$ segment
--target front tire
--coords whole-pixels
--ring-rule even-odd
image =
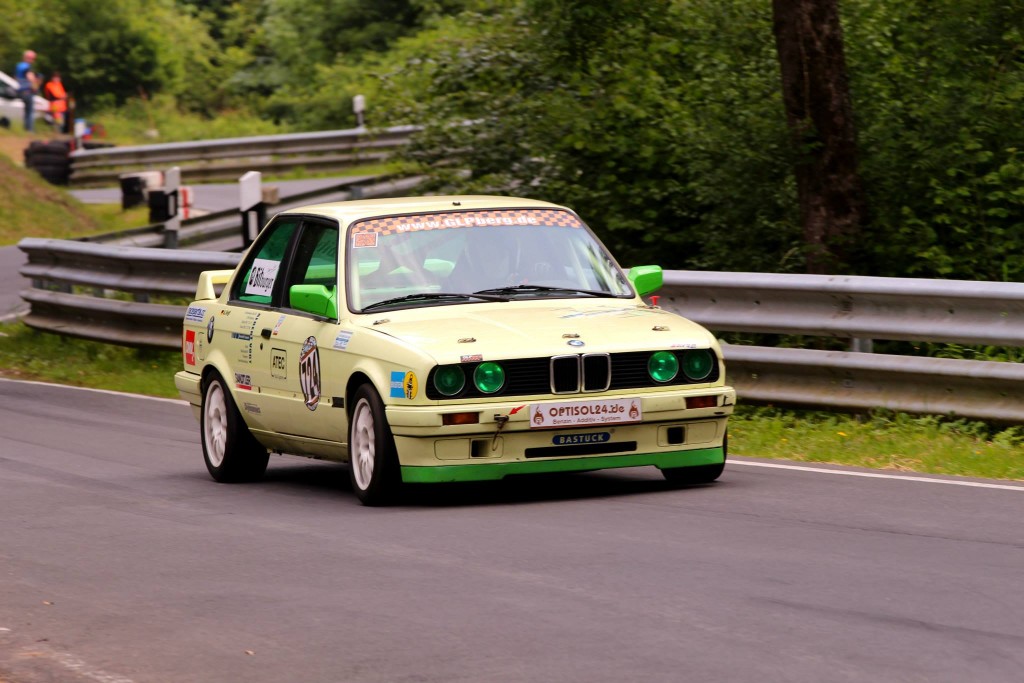
[[[217,481],[223,483],[259,480],[265,472],[270,454],[253,436],[246,425],[223,379],[215,373],[207,382],[203,396],[201,415],[201,435],[204,458],[209,474]]]
[[[383,505],[393,501],[397,494],[401,479],[394,439],[387,422],[383,403],[375,389],[370,384],[360,386],[353,398],[353,408],[350,421],[349,446],[350,474],[353,491],[362,503],[369,506]]]
[[[728,433],[723,436],[723,462],[718,464],[673,468],[666,468],[661,470],[665,479],[673,484],[681,486],[693,486],[711,483],[719,478],[724,470],[727,458],[728,444]]]

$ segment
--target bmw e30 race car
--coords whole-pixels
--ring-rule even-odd
[[[353,201],[310,206],[280,213],[267,224],[234,271],[204,271],[183,322],[183,370],[175,374],[176,385],[199,419],[206,467],[216,481],[252,480],[264,475],[270,451],[349,462],[353,489],[363,504],[393,501],[401,484],[500,479],[508,475],[655,465],[669,481],[690,484],[711,482],[722,474],[727,454],[726,423],[735,403],[717,340],[699,325],[643,301],[663,284],[660,266],[634,267],[626,274],[575,212],[550,203],[506,197],[454,196]]]

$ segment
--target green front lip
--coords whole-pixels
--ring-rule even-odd
[[[650,466],[661,468],[671,468],[718,464],[723,462],[725,458],[722,447],[655,453],[505,462],[482,462],[464,465],[417,466],[401,466],[402,481],[408,483],[434,483],[466,481],[498,480],[510,475],[562,472],[577,472],[627,467]]]

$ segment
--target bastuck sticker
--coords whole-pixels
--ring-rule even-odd
[[[303,344],[300,354],[299,367],[299,374],[300,384],[305,400],[306,407],[311,411],[315,410],[320,400],[321,394],[320,367],[316,337],[310,336]]]
[[[392,371],[390,385],[390,398],[399,398],[414,399],[418,392],[418,380],[414,372]]]

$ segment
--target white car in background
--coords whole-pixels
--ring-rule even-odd
[[[24,103],[17,93],[18,83],[16,79],[4,72],[0,72],[0,127],[9,128],[15,124],[20,124],[24,119]],[[49,113],[49,101],[41,96],[35,95],[34,119],[48,122],[52,120]]]

